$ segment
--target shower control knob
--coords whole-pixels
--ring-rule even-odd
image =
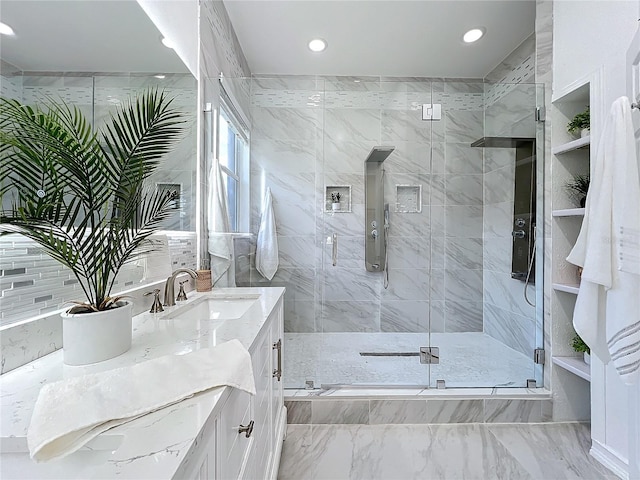
[[[512,237],[513,235],[514,239],[521,239],[525,238],[526,234],[527,233],[523,230],[512,231]]]
[[[378,233],[377,229],[373,229],[371,232],[371,235],[373,239],[376,239],[378,237]]]
[[[377,229],[377,223],[375,220],[371,222],[371,227],[375,229],[376,227]]]
[[[515,226],[519,228],[523,228],[526,224],[526,222],[523,218],[519,218],[515,220]]]

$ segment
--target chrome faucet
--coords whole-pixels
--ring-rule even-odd
[[[175,270],[167,280],[165,285],[164,296],[164,306],[176,306],[175,291],[175,280],[177,276],[181,273],[186,273],[190,275],[193,279],[197,279],[197,274],[194,270],[187,268],[182,268]]]

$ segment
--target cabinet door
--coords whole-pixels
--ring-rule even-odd
[[[255,350],[252,354],[254,377],[256,384],[256,395],[254,399],[254,415],[255,423],[254,428],[255,442],[256,442],[253,455],[257,478],[262,478],[267,469],[271,447],[271,433],[272,429],[271,408],[271,396],[272,370],[270,332],[268,324],[267,327],[257,342]]]
[[[252,453],[252,447],[254,439],[253,430],[252,406],[251,397],[248,393],[234,389],[226,401],[219,420],[218,428],[218,463],[220,467],[220,478],[224,480],[237,480],[246,466],[246,462],[250,460]],[[242,427],[250,428],[250,432],[239,432]]]
[[[189,460],[189,466],[186,466],[184,474],[178,474],[177,477],[194,480],[214,480],[218,478],[216,474],[216,447],[217,419],[212,433],[198,442],[201,445],[196,452],[191,460]]]
[[[283,394],[283,377],[284,347],[283,302],[281,299],[273,310],[271,318],[271,338],[273,370],[280,370],[280,377],[274,375],[271,379],[271,412],[270,416],[272,421],[272,443],[270,463],[279,461],[279,459],[273,457],[278,449],[277,443],[282,440],[280,436],[279,427],[280,418],[283,412],[284,405]]]

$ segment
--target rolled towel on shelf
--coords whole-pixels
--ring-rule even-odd
[[[257,240],[256,251],[256,268],[260,274],[269,280],[273,278],[279,266],[278,245],[275,217],[273,207],[272,197],[270,188],[267,188],[264,200],[263,209]]]
[[[188,398],[198,393],[225,386],[231,386],[255,395],[255,385],[250,354],[238,340],[232,340],[208,349],[203,349],[183,355],[167,355],[131,366],[98,373],[85,375],[44,385],[38,396],[27,435],[27,439],[31,458],[39,462],[64,457],[76,451],[92,439],[107,430]]]

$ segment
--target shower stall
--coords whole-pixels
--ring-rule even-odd
[[[377,77],[256,77],[243,80],[251,104],[251,227],[256,232],[264,189],[271,187],[278,230],[280,269],[269,283],[250,266],[238,275],[238,285],[286,286],[284,388],[321,388],[345,386],[445,387],[510,387],[543,386],[539,351],[543,348],[542,285],[542,249],[542,184],[543,127],[538,108],[544,103],[542,86],[528,83],[511,84],[441,79],[381,79]],[[340,209],[332,208],[330,195],[340,193]]]

